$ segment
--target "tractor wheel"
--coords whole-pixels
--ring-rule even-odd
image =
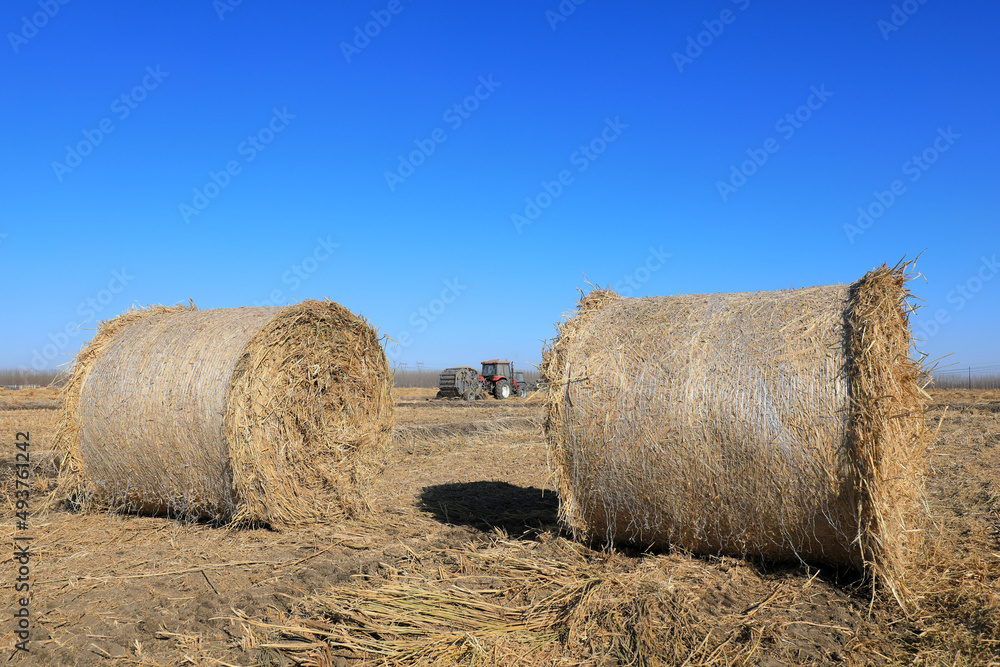
[[[503,378],[497,382],[494,388],[494,395],[497,400],[502,400],[508,398],[511,394],[511,390],[509,382]]]
[[[475,389],[471,388],[467,389],[463,396],[464,400],[468,402],[473,402],[476,400],[478,392]]]
[[[520,398],[526,398],[528,393],[527,389],[525,384],[522,383],[518,385],[518,389],[517,393]]]

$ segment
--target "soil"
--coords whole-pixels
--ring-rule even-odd
[[[377,664],[379,656],[325,642],[324,635],[293,630],[338,622],[325,608],[327,596],[381,591],[404,582],[437,590],[462,575],[469,595],[486,595],[499,607],[533,604],[569,580],[603,582],[559,619],[566,631],[539,635],[525,663],[624,665],[636,654],[642,664],[870,664],[874,663],[983,664],[1000,659],[997,577],[1000,573],[1000,411],[1000,392],[935,392],[928,421],[937,430],[930,462],[927,503],[936,521],[931,568],[921,609],[908,614],[849,572],[674,553],[640,553],[579,544],[558,528],[558,500],[549,476],[542,430],[543,414],[539,397],[473,403],[431,400],[435,390],[397,390],[396,448],[373,501],[377,510],[365,519],[281,533],[265,529],[239,529],[150,517],[41,511],[41,501],[56,471],[50,450],[59,412],[53,409],[2,409],[20,398],[0,394],[0,430],[10,451],[4,467],[12,470],[14,432],[31,431],[34,496],[28,531],[33,537],[30,654],[15,653],[11,622],[3,623],[3,645],[20,665],[324,665]],[[526,644],[485,636],[474,642],[483,654],[456,653],[464,663],[507,664]],[[12,618],[16,599],[10,584],[18,564],[7,554],[0,565],[6,619]],[[14,534],[14,497],[10,474],[4,469],[5,523]],[[544,574],[511,575],[513,563],[548,563]],[[29,400],[57,404],[56,394],[42,392]]]

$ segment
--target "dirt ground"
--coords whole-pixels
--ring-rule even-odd
[[[558,529],[557,500],[548,476],[539,397],[474,403],[430,400],[434,390],[398,390],[394,454],[379,487],[375,513],[365,519],[295,531],[237,530],[151,517],[35,512],[29,517],[33,546],[30,656],[14,655],[15,663],[65,665],[252,665],[455,664],[745,664],[768,665],[885,664],[1000,665],[1000,392],[953,391],[933,393],[928,419],[935,435],[928,482],[928,509],[936,521],[914,584],[920,601],[908,614],[851,573],[683,554],[610,551],[576,543]],[[34,481],[41,492],[54,471],[48,451],[57,423],[54,394],[0,393],[0,433],[4,433],[4,524],[14,534],[14,495],[10,483],[14,433],[30,430]],[[13,655],[14,559],[6,552],[0,564],[5,613],[2,649]]]

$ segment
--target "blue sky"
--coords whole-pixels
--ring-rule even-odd
[[[192,300],[203,309],[330,298],[365,316],[401,345],[388,348],[393,362],[439,368],[505,355],[528,366],[587,284],[610,285],[633,296],[767,290],[854,281],[873,266],[922,253],[913,292],[926,303],[913,320],[925,352],[957,366],[1000,364],[994,333],[1000,323],[998,200],[1000,196],[997,5],[963,1],[763,3],[758,0],[665,3],[556,0],[488,4],[407,0],[332,3],[186,0],[161,5],[9,0],[0,11],[2,84],[0,258],[4,267],[0,367],[55,367],[68,361],[101,320],[138,305]]]

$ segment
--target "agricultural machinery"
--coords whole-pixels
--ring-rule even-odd
[[[482,362],[482,369],[478,372],[472,367],[457,367],[445,369],[439,376],[439,385],[438,398],[461,397],[468,401],[472,401],[490,394],[500,401],[515,393],[521,397],[527,396],[527,385],[524,380],[523,372],[514,371],[512,362],[494,359]]]

